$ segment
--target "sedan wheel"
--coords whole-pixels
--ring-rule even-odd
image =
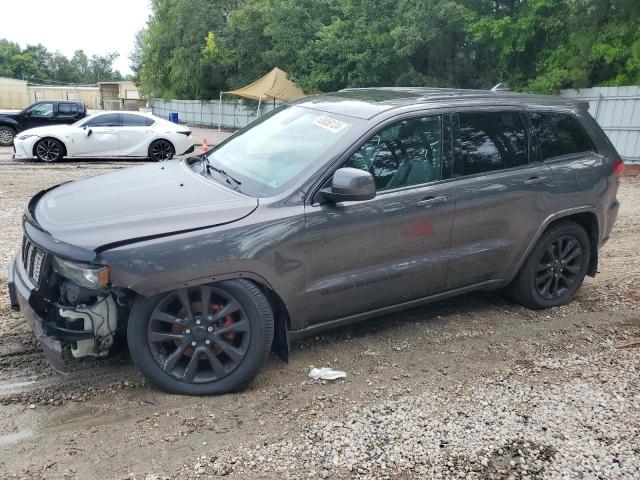
[[[149,150],[149,158],[154,161],[161,161],[168,160],[172,158],[175,152],[173,147],[171,143],[165,140],[156,140],[150,145]]]
[[[16,132],[12,128],[8,127],[0,127],[0,146],[8,146],[12,145]]]
[[[129,347],[133,360],[151,382],[168,391],[186,394],[218,394],[242,389],[252,380],[265,361],[270,350],[273,334],[273,316],[268,302],[260,290],[253,284],[245,280],[235,280],[186,288],[141,300],[133,309],[130,318],[128,332]]]
[[[63,158],[63,148],[62,144],[58,140],[47,138],[41,140],[36,144],[35,151],[36,157],[40,160],[46,162],[54,162],[59,160]]]

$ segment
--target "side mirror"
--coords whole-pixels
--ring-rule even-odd
[[[85,136],[87,137],[91,136],[92,132],[92,129],[85,126],[83,128],[85,132]]]
[[[333,202],[354,201],[361,201],[373,199],[376,195],[376,190],[374,178],[370,173],[360,169],[344,167],[337,170],[334,174],[331,187],[321,190],[320,194],[323,199]]]

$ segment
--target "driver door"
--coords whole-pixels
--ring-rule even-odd
[[[56,114],[53,102],[42,102],[34,105],[28,110],[25,113],[22,119],[23,130],[55,124],[55,120]]]
[[[106,113],[91,118],[77,129],[73,134],[73,156],[80,157],[89,157],[116,156],[120,155],[118,133],[121,123],[121,114],[117,113]]]
[[[306,210],[305,273],[305,323],[312,324],[368,311],[434,294],[444,289],[455,196],[453,182],[450,181],[451,149],[448,116],[430,115],[400,121],[383,128],[364,143],[340,166],[358,168],[371,172],[376,184],[376,198],[367,201],[330,203],[313,202]]]

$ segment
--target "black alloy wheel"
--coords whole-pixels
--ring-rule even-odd
[[[561,297],[572,288],[578,277],[582,260],[582,250],[577,239],[571,236],[562,236],[553,241],[544,252],[538,265],[535,282],[538,294],[543,298],[549,300],[553,300]]]
[[[36,145],[35,150],[36,157],[40,160],[48,163],[53,162],[59,161],[63,156],[63,147],[61,143],[57,140],[49,138],[41,139]]]
[[[273,337],[273,316],[269,302],[257,286],[246,280],[230,280],[217,283],[184,288],[138,300],[130,315],[128,329],[128,344],[133,361],[152,383],[167,391],[193,395],[218,394],[241,390],[247,386],[265,362],[270,350]]]
[[[245,312],[240,303],[227,293],[208,284],[197,288],[176,290],[160,301],[151,314],[147,335],[151,352],[159,366],[169,375],[179,380],[194,383],[210,382],[221,379],[233,371],[244,360],[251,337],[250,325]]]
[[[149,150],[149,158],[154,161],[159,161],[170,160],[173,156],[175,152],[173,147],[171,143],[165,140],[156,140],[150,145]]]
[[[535,245],[521,269],[507,290],[517,302],[531,309],[543,309],[566,304],[572,299],[583,282],[588,269],[591,256],[591,242],[585,230],[581,225],[569,220],[564,220],[550,226],[542,235]]]

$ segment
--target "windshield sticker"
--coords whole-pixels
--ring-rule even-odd
[[[323,128],[332,132],[333,133],[337,133],[343,129],[348,125],[334,118],[324,115],[322,115],[314,120],[312,123]]]

